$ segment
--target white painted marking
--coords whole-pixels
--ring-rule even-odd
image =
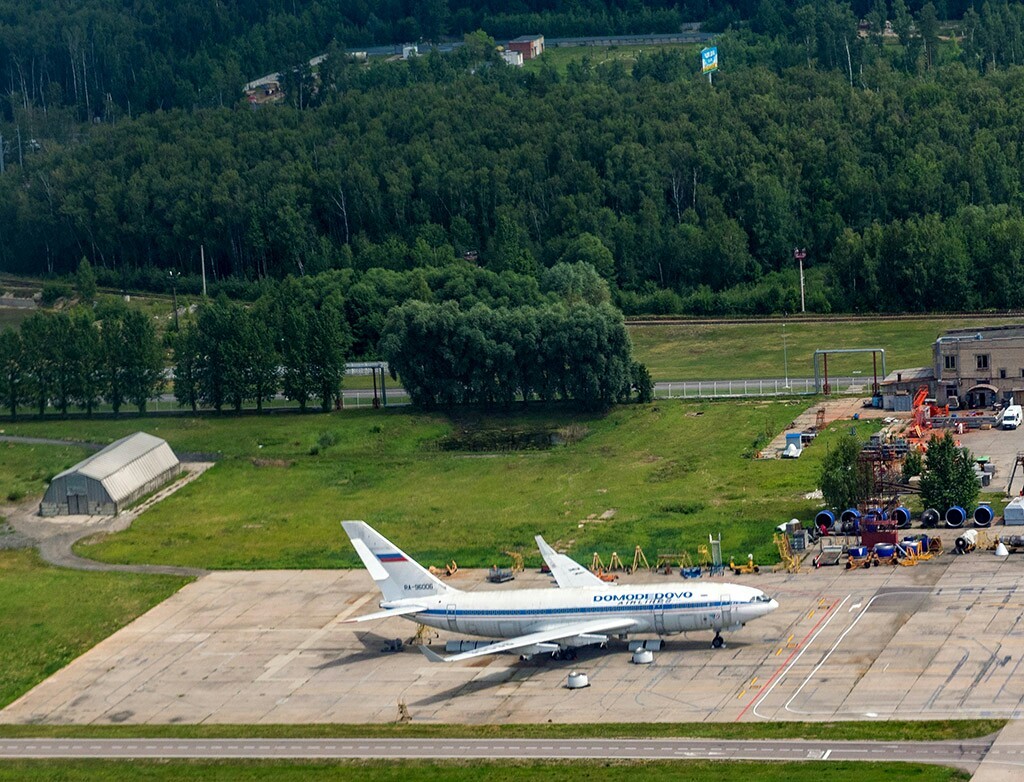
[[[752,710],[752,714],[766,720],[771,718],[758,713],[758,709],[767,699],[776,686],[784,679],[786,675],[798,661],[830,623],[838,613],[836,609],[832,614],[823,624],[794,658],[790,662],[779,678],[774,681],[770,687],[766,690]],[[853,596],[849,594],[842,600],[837,608],[841,608],[843,604]]]
[[[851,606],[848,610],[848,612],[851,612],[861,607],[862,603],[858,602],[857,604]]]

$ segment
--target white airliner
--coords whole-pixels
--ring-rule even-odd
[[[432,662],[453,662],[503,652],[516,651],[525,657],[550,652],[556,659],[573,657],[578,647],[606,643],[611,635],[649,634],[670,635],[686,631],[714,630],[713,649],[724,646],[721,630],[734,630],[777,609],[778,603],[756,587],[700,581],[667,585],[610,585],[568,557],[554,551],[539,535],[535,538],[559,588],[464,592],[440,581],[363,521],[344,521],[343,526],[361,560],[382,592],[381,611],[348,620],[358,622],[401,616],[437,629],[502,640],[443,658],[425,646],[420,648]]]

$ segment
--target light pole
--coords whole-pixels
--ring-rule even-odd
[[[169,270],[169,275],[172,287],[172,292],[174,312],[175,333],[179,332],[178,305],[176,295],[176,280],[178,273],[173,270]]]
[[[794,258],[799,262],[800,293],[801,303],[801,313],[805,313],[805,293],[804,280],[803,261],[806,257],[806,252],[805,248],[794,248]]]
[[[784,388],[789,390],[790,386],[788,376],[788,357],[787,344],[786,325],[784,321],[782,325],[782,334],[784,353],[784,363],[785,381]]]

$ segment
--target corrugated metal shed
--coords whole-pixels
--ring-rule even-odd
[[[180,463],[166,441],[143,432],[139,432],[121,439],[56,476],[49,486],[40,506],[40,515],[77,514],[116,514],[128,504],[156,488],[180,471]]]

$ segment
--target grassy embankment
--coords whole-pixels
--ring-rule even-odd
[[[16,433],[110,441],[140,428],[165,438],[178,450],[220,451],[225,458],[202,477],[144,514],[129,530],[92,545],[79,544],[80,553],[106,561],[189,565],[214,568],[290,568],[355,566],[358,562],[337,525],[341,519],[364,518],[428,565],[456,559],[462,566],[486,566],[502,559],[501,551],[518,547],[531,563],[540,563],[531,539],[538,531],[588,563],[592,552],[629,554],[638,543],[651,559],[659,552],[691,551],[710,534],[722,533],[724,557],[752,554],[761,561],[775,561],[771,535],[774,525],[793,517],[809,518],[817,504],[803,495],[815,488],[818,464],[831,441],[849,426],[837,424],[797,461],[756,461],[744,457],[761,433],[779,433],[806,405],[806,401],[690,404],[676,402],[620,407],[603,417],[556,411],[450,418],[401,410],[296,416],[19,422],[6,427]],[[462,429],[490,432],[500,428],[541,432],[560,429],[579,440],[547,450],[474,453],[439,449],[444,437]],[[611,511],[615,517],[602,521],[596,518]],[[860,423],[865,433],[878,424]]]
[[[570,763],[498,761],[445,762],[431,761],[368,762],[364,761],[304,761],[288,762],[254,761],[211,762],[99,761],[6,762],[0,769],[0,781],[33,782],[56,779],[77,782],[113,780],[159,782],[166,780],[181,782],[215,779],[224,782],[288,782],[313,778],[346,780],[358,778],[364,782],[405,782],[410,779],[443,779],[447,782],[476,782],[482,778],[496,782],[583,782],[601,775],[637,775],[652,782],[685,779],[689,782],[746,782],[752,778],[763,782],[832,782],[856,777],[863,780],[915,780],[919,782],[956,782],[969,780],[969,774],[951,769],[920,764],[831,762],[825,763],[765,763],[708,761],[652,762],[611,761],[584,761]]]
[[[629,326],[637,359],[646,364],[655,380],[729,379],[783,377],[785,370],[782,320],[772,320],[739,324],[644,326]],[[850,322],[787,322],[785,329],[790,378],[813,377],[813,352],[818,349],[857,348],[885,348],[887,370],[928,365],[931,360],[931,347],[936,337],[947,329],[1001,325],[1001,320],[937,318],[901,321],[866,320]],[[829,374],[849,376],[856,372],[869,381],[872,373],[871,354],[836,354],[829,357]]]

